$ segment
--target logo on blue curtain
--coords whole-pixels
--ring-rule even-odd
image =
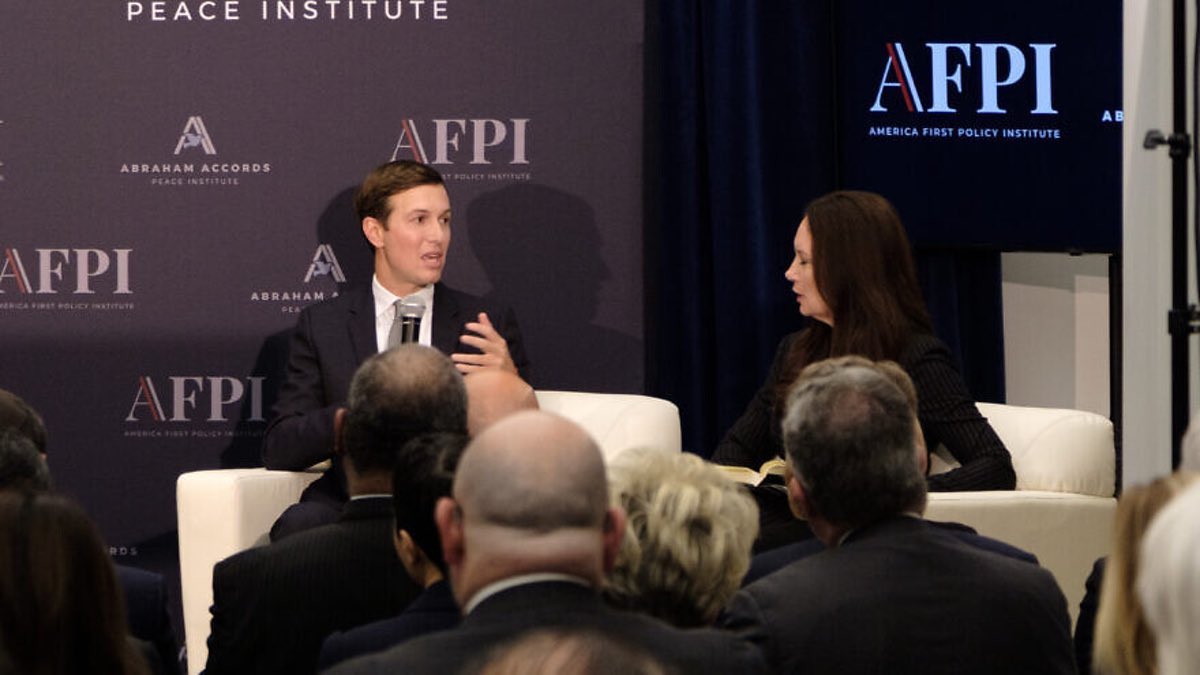
[[[957,113],[961,110],[982,114],[1000,115],[1018,111],[1017,105],[1032,115],[1058,115],[1053,103],[1052,56],[1056,43],[1031,43],[1026,48],[1004,43],[925,43],[929,58],[927,71],[917,71],[921,78],[915,77],[903,44],[898,41],[885,44],[886,56],[882,73],[870,111],[880,113],[901,109],[914,113]]]

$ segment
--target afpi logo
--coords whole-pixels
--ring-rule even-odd
[[[902,107],[911,113],[957,113],[959,106],[972,107],[980,114],[1006,114],[1018,99],[1022,105],[1031,105],[1028,113],[1036,115],[1058,115],[1053,105],[1051,56],[1056,43],[1032,43],[1026,48],[1004,43],[926,43],[929,59],[928,78],[916,78],[902,42],[886,43],[886,60],[871,112],[889,112],[894,108]]]
[[[50,294],[67,293],[79,295],[95,294],[100,290],[119,295],[132,294],[130,283],[130,256],[133,249],[51,248],[33,248],[33,256],[25,255],[17,248],[2,248],[0,252],[0,294],[11,292],[22,294]]]
[[[126,422],[228,422],[231,416],[237,420],[239,407],[245,402],[248,410],[247,422],[265,422],[263,414],[263,383],[266,377],[194,376],[170,376],[158,381],[148,375],[138,377],[131,406],[125,419]]]
[[[394,147],[391,160],[409,159],[432,165],[452,165],[456,164],[485,165],[500,163],[511,165],[527,165],[527,138],[529,119],[520,118],[504,120],[487,118],[434,119],[423,125],[412,119],[402,119],[400,132]]]
[[[174,151],[174,155],[180,155],[185,149],[200,147],[206,155],[216,155],[215,146],[200,116],[190,116],[186,123]]]

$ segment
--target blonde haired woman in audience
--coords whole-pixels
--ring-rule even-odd
[[[1158,672],[1162,675],[1187,675],[1200,672],[1200,641],[1197,636],[1200,625],[1200,516],[1200,484],[1193,484],[1164,508],[1152,521],[1145,535],[1139,557],[1142,571],[1136,582],[1138,596],[1144,608],[1145,620],[1155,637]]]
[[[1093,672],[1105,675],[1150,675],[1159,672],[1156,665],[1154,636],[1147,624],[1141,605],[1135,592],[1135,583],[1140,574],[1138,553],[1143,537],[1152,519],[1177,494],[1196,482],[1197,474],[1189,472],[1178,472],[1147,484],[1126,489],[1119,499],[1114,520],[1113,548],[1106,565],[1096,620],[1093,654]]]
[[[649,614],[680,627],[711,625],[738,588],[749,565],[751,548],[758,531],[758,511],[752,498],[718,468],[690,453],[667,453],[650,449],[637,449],[623,454],[610,467],[609,484],[612,503],[626,511],[628,522],[614,569],[609,575],[603,594],[612,605]]]

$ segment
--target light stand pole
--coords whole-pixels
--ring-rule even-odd
[[[1172,60],[1173,64],[1173,124],[1175,131],[1168,136],[1157,130],[1148,131],[1142,145],[1148,150],[1167,144],[1172,164],[1172,307],[1168,314],[1168,328],[1171,340],[1171,390],[1172,468],[1178,467],[1180,459],[1180,440],[1189,420],[1189,335],[1200,331],[1200,315],[1195,306],[1188,306],[1187,252],[1188,232],[1188,161],[1191,150],[1191,140],[1187,132],[1187,116],[1186,7],[1185,0],[1173,0]]]

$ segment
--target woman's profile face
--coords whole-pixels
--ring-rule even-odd
[[[832,312],[818,289],[814,271],[812,232],[806,216],[798,226],[794,240],[795,257],[785,273],[785,278],[792,283],[792,290],[796,297],[801,314],[832,326],[833,322]]]

